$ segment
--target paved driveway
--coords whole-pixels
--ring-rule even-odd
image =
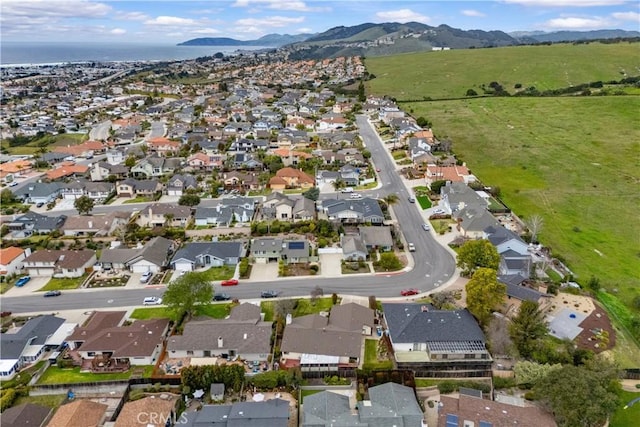
[[[321,267],[320,274],[321,277],[337,277],[342,276],[341,269],[342,254],[320,254],[319,257]]]
[[[52,277],[31,277],[31,280],[21,287],[14,286],[9,290],[7,291],[6,295],[14,297],[17,296],[23,296],[28,295],[38,290],[46,285],[51,278]]]
[[[257,263],[253,265],[251,271],[250,280],[261,281],[274,281],[278,279],[278,263],[273,262],[266,264]]]

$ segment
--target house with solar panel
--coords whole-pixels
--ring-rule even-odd
[[[466,310],[437,310],[433,306],[424,304],[389,304],[382,304],[389,338],[393,347],[395,360],[399,369],[410,369],[415,371],[417,377],[470,377],[491,376],[492,357],[486,347],[486,339],[480,327],[473,316]]]
[[[259,239],[251,239],[250,255],[256,263],[263,263],[276,262],[283,260],[285,264],[296,263],[305,263],[310,262],[310,244],[307,239],[293,240],[288,240],[269,238],[263,238]]]

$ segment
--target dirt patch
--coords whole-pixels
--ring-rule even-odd
[[[581,348],[590,350],[595,353],[599,353],[611,348],[615,347],[616,341],[616,333],[606,312],[600,306],[595,306],[594,310],[579,326],[584,329],[576,338],[575,343]]]
[[[587,315],[587,316],[596,310],[596,305],[591,297],[570,294],[561,292],[557,295],[552,297],[546,312],[548,314],[554,316],[565,308]]]

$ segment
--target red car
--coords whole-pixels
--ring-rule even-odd
[[[239,284],[237,283],[239,283],[237,279],[228,279],[230,280],[225,280],[221,282],[221,286],[234,286]]]
[[[410,289],[405,289],[401,291],[401,295],[404,296],[410,296],[419,294],[421,292],[417,289],[412,288]]]

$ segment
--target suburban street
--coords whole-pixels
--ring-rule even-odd
[[[375,165],[379,170],[380,188],[361,192],[368,196],[381,198],[389,194],[397,194],[399,200],[392,207],[395,219],[403,232],[406,242],[413,242],[417,250],[413,253],[413,268],[388,274],[358,275],[345,277],[287,278],[274,281],[241,281],[240,285],[232,288],[215,288],[219,292],[227,292],[232,298],[247,299],[257,299],[262,290],[274,289],[280,292],[279,297],[295,297],[308,296],[311,290],[317,286],[322,288],[325,295],[334,293],[365,296],[374,295],[380,297],[398,297],[401,289],[411,287],[426,292],[432,291],[454,277],[455,271],[455,259],[449,251],[438,243],[432,234],[420,228],[424,221],[419,204],[408,202],[409,193],[400,175],[396,172],[394,162],[374,129],[365,116],[357,116],[357,123],[362,137]],[[164,292],[164,287],[139,289],[101,289],[64,291],[60,297],[44,299],[40,293],[16,297],[2,296],[2,310],[16,313],[55,310],[113,308],[140,305],[145,296],[161,296]],[[135,211],[143,209],[148,203],[98,206],[93,210],[94,214],[116,211]],[[43,212],[48,215],[77,215],[76,210]],[[210,206],[218,203],[218,199],[204,199],[200,205]]]

